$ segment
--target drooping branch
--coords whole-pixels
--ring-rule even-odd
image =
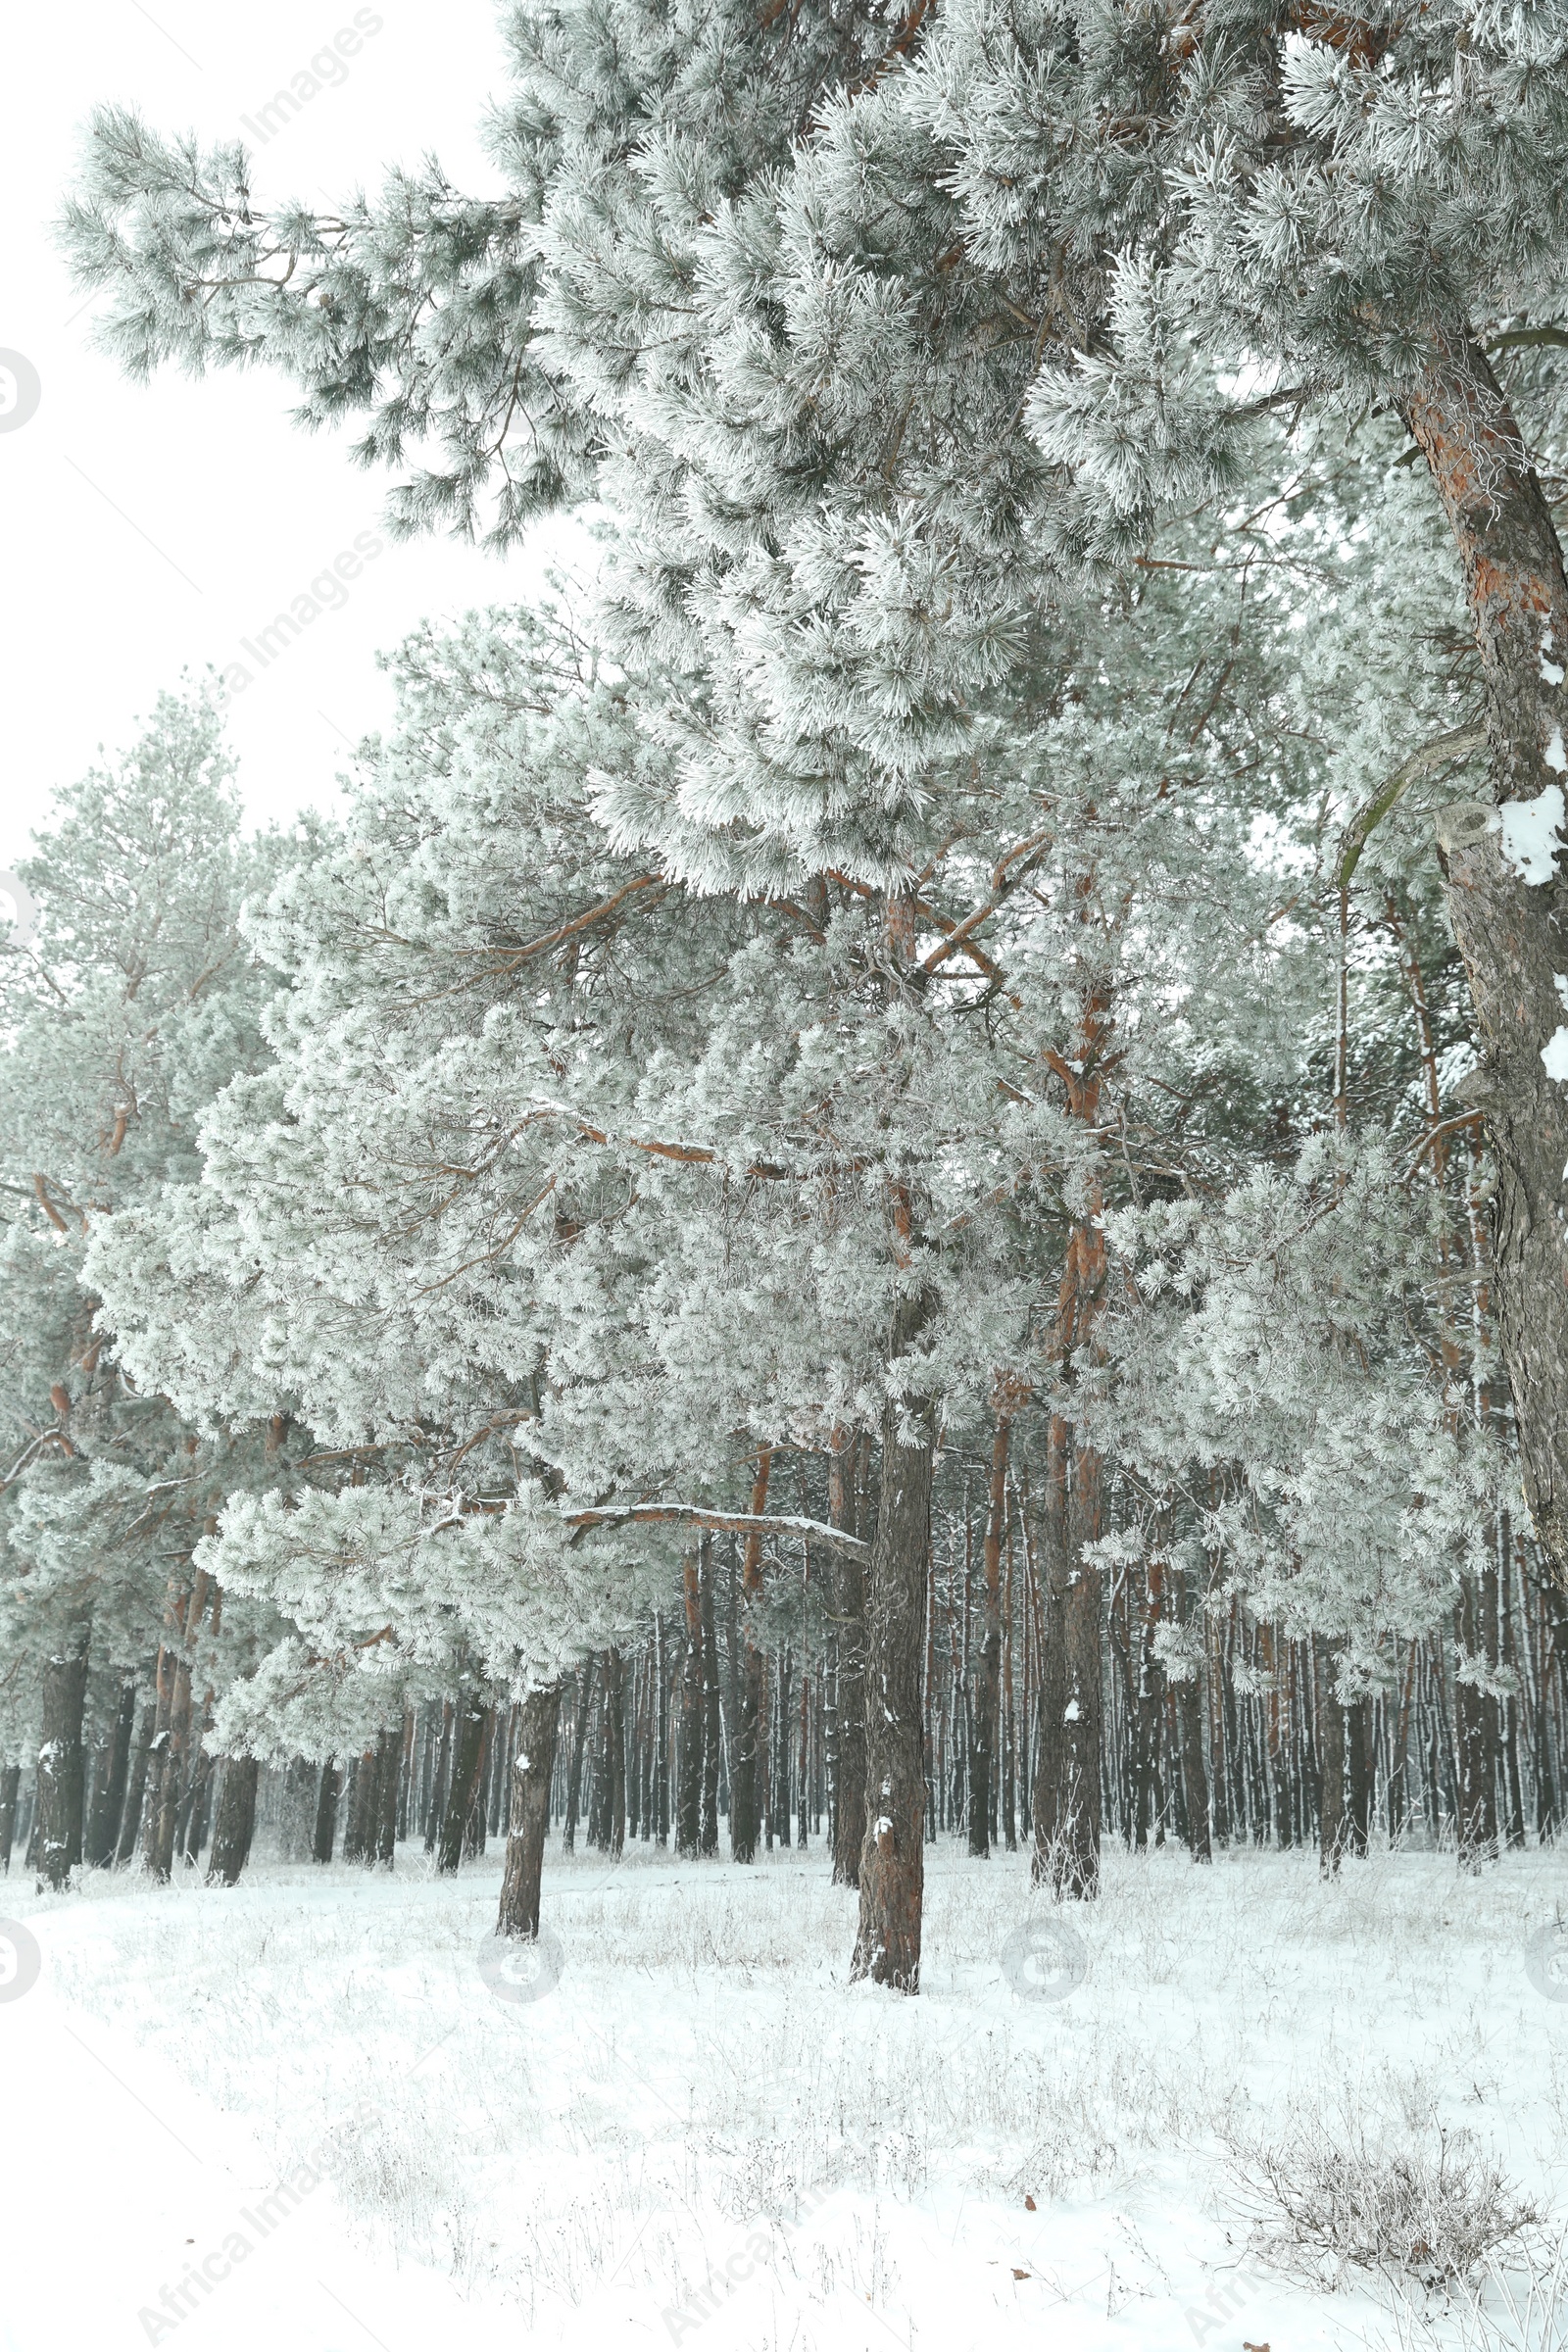
[[[868,1554],[870,1544],[834,1527],[804,1516],[728,1512],[699,1505],[671,1502],[604,1507],[563,1515],[567,1525],[578,1527],[614,1526],[638,1523],[669,1523],[694,1525],[715,1531],[741,1533],[760,1542],[771,1534],[806,1539],[856,1554]]]

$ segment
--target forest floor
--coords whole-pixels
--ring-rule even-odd
[[[856,1898],[829,1884],[824,1847],[776,1851],[755,1868],[674,1862],[649,1848],[546,1859],[545,1907],[563,1950],[560,1983],[532,2000],[498,1998],[478,1969],[497,1902],[499,1853],[439,1882],[419,1849],[401,1848],[392,1874],[256,1862],[233,1892],[113,1880],[44,1900],[16,1873],[0,1897],[43,1948],[37,1985],[0,2005],[0,2346],[7,2352],[115,2352],[157,2341],[190,2352],[465,2352],[481,2344],[740,2352],[1170,2352],[1520,2342],[1359,2272],[1332,2288],[1283,2277],[1252,2250],[1267,2203],[1250,2183],[1271,2150],[1400,2151],[1485,2151],[1540,2209],[1549,2240],[1568,2206],[1568,2007],[1531,1984],[1526,1946],[1568,1895],[1562,1859],[1535,1850],[1464,1879],[1448,1854],[1378,1852],[1323,1885],[1311,1854],[1230,1851],[1200,1871],[1179,1850],[1108,1855],[1103,1899],[1072,1914],[1088,1973],[1063,1998],[1019,1997],[1002,1967],[1007,1937],[1052,1908],[1031,1893],[1023,1856],[975,1863],[949,1844],[929,1849],[923,1993],[906,2001],[847,1983]],[[1568,2300],[1531,2351],[1568,2330]]]

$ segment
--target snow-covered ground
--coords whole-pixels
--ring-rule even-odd
[[[154,2341],[191,2352],[407,2352],[513,2344],[760,2352],[1233,2352],[1434,2342],[1369,2288],[1312,2291],[1250,2261],[1246,2149],[1290,2140],[1313,2113],[1395,2146],[1469,2132],[1550,2216],[1568,2207],[1568,2007],[1532,1986],[1525,1947],[1556,1914],[1565,1868],[1550,1852],[1514,1855],[1477,1880],[1435,1853],[1379,1854],[1322,1886],[1310,1854],[1228,1853],[1200,1872],[1178,1851],[1109,1856],[1103,1900],[1073,1918],[1089,1967],[1065,1998],[1020,1997],[1001,1965],[1009,1935],[1051,1909],[1031,1894],[1024,1860],[930,1850],[924,1992],[908,2002],[847,1984],[854,1907],[816,1845],[742,1870],[629,1849],[623,1863],[549,1855],[544,1893],[564,1962],[556,1987],[529,2001],[498,1997],[478,1969],[499,1883],[496,1863],[439,1883],[417,1849],[401,1849],[394,1874],[257,1863],[234,1892],[93,1880],[85,1893],[42,1901],[14,1874],[0,1905],[38,1938],[43,1968],[32,1990],[0,2003],[0,2344],[6,2352],[115,2352]]]

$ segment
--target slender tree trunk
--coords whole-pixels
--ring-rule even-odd
[[[732,1779],[730,1823],[732,1859],[738,1862],[755,1861],[761,1826],[761,1786],[765,1771],[766,1699],[765,1694],[766,1661],[756,1638],[753,1613],[761,1596],[761,1537],[755,1532],[747,1536],[742,1562],[743,1616],[738,1733]],[[757,1517],[765,1512],[771,1466],[771,1448],[760,1448],[751,1511]]]
[[[698,1547],[700,1616],[702,1650],[702,1773],[699,1851],[704,1857],[716,1855],[718,1843],[718,1788],[721,1738],[721,1713],[711,1536],[704,1530]]]
[[[1562,1219],[1562,1172],[1568,1161],[1568,1090],[1547,1075],[1542,1054],[1565,1020],[1555,979],[1563,965],[1568,884],[1560,874],[1533,885],[1504,861],[1494,805],[1533,801],[1565,781],[1564,731],[1568,726],[1568,583],[1552,515],[1490,364],[1465,330],[1453,330],[1444,357],[1400,403],[1405,422],[1425,455],[1458,551],[1485,681],[1492,802],[1451,806],[1439,816],[1438,836],[1453,931],[1471,982],[1481,1063],[1464,1090],[1484,1110],[1498,1180],[1493,1205],[1493,1262],[1501,1345],[1514,1401],[1523,1482],[1538,1541],[1555,1584],[1568,1591],[1568,1231]]]
[[[231,1886],[237,1883],[250,1852],[255,1826],[259,1764],[255,1757],[230,1757],[225,1759],[207,1882]]]
[[[567,1769],[566,1807],[563,1840],[564,1852],[573,1852],[579,1813],[583,1766],[589,1724],[595,1660],[594,1653],[589,1652],[585,1656],[577,1677],[578,1694],[572,1747]]]
[[[16,1828],[21,1771],[19,1764],[0,1768],[0,1873],[9,1874]]]
[[[412,1715],[402,1727],[385,1730],[378,1737],[376,1766],[376,1806],[373,1827],[374,1858],[378,1865],[389,1869],[394,1867],[400,1809],[400,1792],[406,1754],[412,1759]]]
[[[117,1867],[126,1865],[134,1854],[140,1830],[157,1719],[156,1700],[148,1700],[143,1707],[132,1752],[129,1785],[120,1823],[114,1860]]]
[[[1460,1865],[1471,1870],[1498,1856],[1495,1755],[1495,1702],[1489,1692],[1457,1674],[1454,1692],[1457,1780],[1457,1842]],[[1455,1612],[1456,1648],[1470,1659],[1483,1655],[1475,1580],[1463,1577]]]
[[[1368,1857],[1374,1791],[1371,1703],[1362,1697],[1346,1710],[1347,1755],[1347,1851],[1358,1858]]]
[[[517,1740],[512,1762],[508,1836],[497,1932],[508,1936],[536,1938],[539,1933],[542,1865],[550,1819],[550,1794],[555,1767],[563,1686],[559,1681],[526,1696],[519,1709]]]
[[[1345,1751],[1346,1743],[1346,1712],[1335,1688],[1334,1653],[1330,1643],[1315,1638],[1313,1642],[1316,1749],[1319,1788],[1319,1832],[1320,1873],[1336,1877],[1348,1842]]]
[[[114,1856],[125,1801],[136,1714],[136,1684],[133,1677],[122,1682],[106,1769],[94,1798],[84,1856],[88,1868],[106,1867]]]
[[[863,1556],[836,1549],[832,1566],[837,1695],[836,1751],[837,1794],[834,1822],[833,1883],[858,1887],[866,1824],[865,1672],[865,1600]],[[829,1464],[830,1523],[849,1534],[864,1535],[857,1511],[857,1466],[860,1449],[858,1438],[837,1431]]]
[[[617,1860],[623,1855],[626,1824],[625,1679],[623,1654],[616,1645],[604,1652],[603,1682],[606,1736],[605,1748],[607,1814],[605,1847]]]
[[[89,1620],[74,1623],[59,1652],[47,1660],[42,1679],[42,1742],[38,1757],[39,1888],[59,1890],[68,1886],[71,1870],[82,1861],[83,1846],[84,1757],[82,1728],[87,1676]]]
[[[865,1601],[867,1663],[865,1834],[859,1875],[859,1919],[851,1976],[911,1993],[918,1991],[922,1919],[925,1812],[922,1668],[925,1656],[931,1493],[935,1446],[932,1410],[923,1399],[905,1397],[902,1406],[890,1400],[882,1413],[880,1485]],[[927,1317],[929,1301],[919,1297],[901,1300],[894,1318],[892,1355],[895,1362],[906,1352]],[[900,1443],[900,1422],[906,1416],[917,1432],[912,1443]]]
[[[682,1566],[685,1641],[681,1666],[676,1818],[676,1852],[683,1857],[695,1857],[699,1849],[703,1770],[704,1708],[703,1701],[703,1637],[698,1554],[695,1546],[684,1555]]]
[[[436,1865],[439,1874],[448,1875],[458,1872],[474,1808],[484,1756],[488,1712],[480,1698],[472,1690],[464,1692],[457,1705],[453,1736],[453,1760],[451,1783],[439,1838]]]
[[[1193,1861],[1199,1865],[1212,1862],[1208,1778],[1204,1748],[1204,1714],[1201,1668],[1195,1662],[1194,1671],[1172,1685],[1177,1720],[1186,1838]],[[1180,1622],[1191,1623],[1185,1577],[1180,1569],[1171,1568],[1172,1601]]]
[[[980,1670],[975,1684],[969,1771],[968,1850],[971,1857],[986,1858],[990,1854],[1001,1705],[1002,1602],[1002,1553],[1006,1505],[1006,1475],[1011,1417],[1004,1404],[999,1404],[993,1437],[986,1525],[982,1547],[984,1583],[984,1635]]]

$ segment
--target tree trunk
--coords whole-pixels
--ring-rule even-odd
[[[453,1736],[453,1758],[449,1791],[437,1848],[436,1867],[439,1874],[448,1875],[458,1872],[475,1802],[480,1772],[484,1758],[488,1712],[476,1693],[464,1692],[456,1709]]]
[[[394,1867],[399,1818],[400,1786],[406,1749],[412,1755],[412,1715],[401,1728],[386,1729],[378,1736],[376,1763],[376,1808],[372,1827],[374,1862],[388,1869]]]
[[[1335,1687],[1334,1650],[1324,1640],[1313,1639],[1315,1740],[1319,1788],[1319,1834],[1320,1873],[1327,1877],[1337,1876],[1348,1838],[1345,1759],[1346,1713]]]
[[[732,1860],[749,1863],[755,1859],[761,1827],[761,1783],[765,1758],[765,1660],[756,1639],[751,1613],[761,1594],[761,1537],[755,1532],[747,1536],[742,1558],[743,1650],[735,1758],[733,1762],[730,1817]],[[759,1517],[765,1511],[771,1465],[771,1449],[760,1448],[752,1500],[752,1514]]]
[[[157,1700],[148,1700],[143,1707],[132,1752],[129,1785],[121,1819],[114,1858],[117,1867],[126,1865],[135,1851],[141,1823],[156,1728]]]
[[[1363,1697],[1346,1710],[1348,1756],[1347,1811],[1348,1852],[1359,1858],[1368,1857],[1373,1801],[1372,1714],[1370,1702]]]
[[[1194,1862],[1200,1865],[1212,1862],[1209,1785],[1204,1751],[1202,1675],[1195,1660],[1194,1671],[1173,1685],[1178,1726],[1181,1779],[1187,1841]],[[1172,1601],[1180,1623],[1191,1623],[1186,1582],[1181,1570],[1172,1568]]]
[[[1098,1570],[1082,1561],[1081,1545],[1099,1533],[1100,1459],[1091,1449],[1080,1449],[1067,1423],[1054,1417],[1048,1442],[1047,1496],[1044,1535],[1048,1627],[1040,1699],[1040,1752],[1034,1791],[1032,1875],[1035,1883],[1049,1885],[1056,1898],[1095,1899],[1100,1889],[1102,1709],[1100,1579]]]
[[[612,1645],[604,1654],[604,1687],[606,1729],[606,1798],[608,1811],[606,1849],[617,1860],[623,1855],[626,1824],[625,1700],[624,1659],[619,1648]]]
[[[115,1854],[126,1794],[136,1715],[136,1684],[133,1677],[122,1683],[106,1769],[93,1803],[84,1855],[88,1868],[107,1867]]]
[[[1489,1692],[1459,1675],[1455,1682],[1455,1739],[1457,1773],[1457,1842],[1460,1865],[1471,1870],[1498,1855],[1495,1760],[1495,1701]],[[1475,1582],[1463,1576],[1455,1611],[1456,1646],[1462,1660],[1482,1655]]]
[[[832,1569],[837,1673],[837,1798],[834,1825],[833,1883],[858,1887],[866,1826],[865,1668],[865,1596],[863,1556],[836,1549]],[[829,1494],[831,1524],[849,1534],[864,1534],[858,1514],[856,1470],[861,1445],[857,1436],[842,1444],[842,1433],[835,1433],[839,1440],[830,1458]]]
[[[866,1708],[866,1825],[860,1864],[858,1928],[851,1974],[911,1994],[918,1990],[922,1918],[925,1811],[923,1685],[931,1498],[935,1439],[931,1407],[924,1399],[906,1397],[883,1406],[879,1496],[865,1600],[868,1700]],[[926,1299],[901,1299],[894,1318],[892,1361],[904,1355],[927,1317]],[[900,1443],[900,1421],[907,1416],[916,1429],[913,1443]]]
[[[682,1565],[685,1640],[681,1671],[679,1716],[679,1749],[676,1813],[676,1852],[682,1857],[696,1857],[700,1845],[704,1724],[702,1632],[698,1554],[694,1547],[685,1554]]]
[[[82,1862],[84,1777],[82,1722],[86,1689],[89,1622],[79,1621],[72,1627],[60,1652],[46,1661],[42,1681],[42,1740],[37,1766],[39,1838],[38,1857],[39,1890],[65,1888],[72,1869]]]
[[[521,1702],[516,1745],[512,1764],[508,1837],[497,1932],[508,1936],[536,1938],[539,1933],[542,1863],[549,1825],[551,1786],[554,1774],[563,1685],[559,1682],[531,1693]]]
[[[16,1830],[21,1771],[19,1764],[0,1768],[0,1873],[9,1874]]]
[[[1546,1072],[1542,1055],[1565,1019],[1555,982],[1564,955],[1568,885],[1559,874],[1533,885],[1504,861],[1494,806],[1459,803],[1442,812],[1437,828],[1453,932],[1469,975],[1481,1063],[1464,1092],[1484,1109],[1498,1179],[1493,1206],[1493,1263],[1501,1346],[1515,1407],[1523,1483],[1538,1540],[1554,1582],[1568,1591],[1568,1230],[1562,1221],[1563,1170],[1568,1163],[1568,1092]],[[1427,460],[1458,551],[1485,681],[1493,804],[1528,802],[1565,781],[1564,729],[1568,724],[1568,582],[1550,511],[1490,365],[1467,332],[1455,331],[1444,358],[1400,403],[1404,420]]]
[[[156,1669],[157,1724],[153,1744],[154,1783],[148,1807],[143,1855],[151,1875],[162,1884],[171,1878],[181,1807],[186,1793],[192,1703],[188,1648],[206,1607],[209,1578],[197,1572],[187,1593],[176,1582],[172,1582],[166,1603],[165,1630]]]
[[[716,1855],[718,1843],[718,1811],[717,1806],[721,1736],[721,1717],[711,1536],[706,1530],[699,1539],[698,1571],[702,1654],[702,1778],[698,1850],[705,1858]]]
[[[331,1863],[335,1838],[337,1807],[341,1781],[341,1771],[334,1759],[328,1758],[323,1762],[318,1789],[312,1856],[314,1863],[324,1866]]]
[[[594,1666],[594,1653],[588,1652],[578,1673],[578,1700],[572,1748],[567,1770],[566,1808],[563,1841],[564,1852],[573,1852],[579,1812],[583,1765],[591,1706]]]
[[[255,1757],[230,1757],[225,1760],[206,1883],[232,1886],[237,1883],[250,1853],[255,1825],[259,1763]]]
[[[986,1858],[990,1854],[1000,1714],[1002,1632],[1002,1550],[1005,1513],[1007,1458],[1010,1427],[1009,1414],[999,1406],[993,1440],[987,1518],[982,1549],[985,1604],[984,1642],[974,1695],[969,1769],[968,1850],[971,1857]]]

